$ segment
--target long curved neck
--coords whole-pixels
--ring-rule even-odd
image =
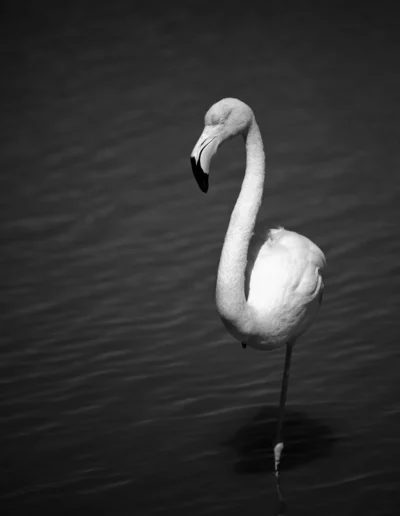
[[[248,325],[251,321],[250,311],[245,298],[245,274],[249,244],[252,237],[257,215],[262,199],[265,171],[265,159],[261,134],[257,124],[254,118],[245,137],[246,149],[246,170],[240,193],[231,216],[221,255],[218,272],[216,294],[217,307],[222,319],[240,333],[245,333]]]

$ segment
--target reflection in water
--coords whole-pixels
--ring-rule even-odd
[[[6,81],[2,81],[1,154],[1,291],[0,421],[3,446],[0,470],[0,502],[4,513],[72,513],[156,515],[261,514],[275,512],[276,500],[270,447],[275,429],[276,404],[283,359],[281,352],[257,353],[232,342],[219,321],[214,304],[215,273],[230,212],[239,189],[244,165],[242,147],[232,142],[222,148],[206,199],[196,188],[187,158],[205,110],[213,100],[229,95],[242,98],[254,107],[267,147],[266,201],[259,219],[260,228],[280,225],[310,236],[327,254],[328,264],[323,308],[316,324],[296,345],[285,429],[286,447],[282,462],[284,491],[291,514],[397,515],[400,453],[398,392],[399,278],[399,193],[394,175],[398,169],[399,83],[396,17],[376,11],[324,13],[311,3],[292,11],[282,4],[266,3],[262,11],[231,2],[221,11],[206,1],[185,3],[175,9],[169,2],[156,19],[151,5],[140,15],[127,4],[115,2],[86,11],[82,3],[60,10],[36,5],[23,17],[16,11],[2,27]]]
[[[334,430],[325,423],[312,418],[308,414],[307,406],[300,409],[295,409],[291,406],[286,409],[284,428],[285,452],[282,457],[281,468],[285,471],[303,466],[309,461],[327,458],[333,453],[335,443],[339,439]],[[236,451],[238,458],[234,465],[236,473],[247,474],[272,473],[274,460],[272,444],[276,434],[277,408],[273,406],[262,408],[240,427],[234,436],[223,444],[231,447]]]
[[[307,414],[307,408],[294,410],[293,407],[286,410],[284,429],[284,439],[285,445],[281,468],[284,472],[293,468],[300,468],[310,461],[328,458],[334,451],[334,444],[340,438],[326,423],[310,418]],[[264,407],[241,427],[233,437],[223,444],[234,448],[239,458],[235,464],[235,471],[240,474],[256,474],[265,473],[272,477],[274,458],[272,445],[276,435],[276,424],[278,413],[276,407]],[[284,514],[287,506],[285,499],[289,493],[282,493],[282,475],[276,479],[278,498],[278,515]]]

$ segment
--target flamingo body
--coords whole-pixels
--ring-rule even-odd
[[[246,147],[246,169],[240,192],[232,213],[222,249],[218,272],[216,290],[216,303],[218,312],[229,333],[242,343],[243,348],[250,347],[262,350],[270,350],[286,344],[286,354],[280,399],[277,434],[274,447],[275,471],[279,500],[283,503],[279,480],[279,465],[283,447],[282,428],[287,392],[292,350],[297,338],[307,330],[314,320],[320,307],[324,287],[322,273],[326,261],[322,250],[305,236],[280,228],[269,230],[264,237],[253,237],[256,218],[261,205],[265,174],[265,158],[262,137],[253,112],[250,107],[238,99],[226,98],[213,105],[205,115],[205,127],[191,155],[191,163],[194,176],[201,190],[207,193],[209,185],[209,171],[211,160],[223,142],[237,135],[243,136]]]
[[[258,251],[250,249],[246,273],[249,284],[247,303],[251,309],[253,323],[248,336],[244,341],[248,346],[262,350],[271,350],[289,342],[293,342],[309,328],[318,312],[321,301],[323,289],[322,271],[325,265],[325,258],[323,253],[312,241],[297,233],[280,228],[270,230],[265,241]]]

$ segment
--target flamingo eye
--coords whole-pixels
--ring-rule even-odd
[[[219,121],[216,115],[212,115],[211,118],[211,124],[215,126],[216,125],[220,122]]]
[[[220,124],[224,124],[226,122],[226,118],[224,117],[222,117],[219,121]]]

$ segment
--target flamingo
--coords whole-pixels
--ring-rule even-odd
[[[254,238],[253,233],[257,215],[261,205],[265,173],[265,158],[261,134],[252,109],[242,101],[232,98],[225,98],[214,104],[205,114],[205,127],[191,154],[191,165],[194,176],[202,192],[208,192],[210,163],[218,148],[223,142],[238,135],[243,135],[246,148],[246,169],[240,192],[231,215],[220,258],[216,287],[216,304],[219,315],[228,332],[246,347],[270,351],[286,344],[286,354],[281,388],[276,437],[274,443],[274,468],[280,500],[279,467],[283,447],[282,430],[289,378],[292,351],[297,338],[307,330],[315,319],[321,305],[324,286],[322,273],[327,261],[320,248],[305,236],[281,227],[267,231],[263,236]]]

